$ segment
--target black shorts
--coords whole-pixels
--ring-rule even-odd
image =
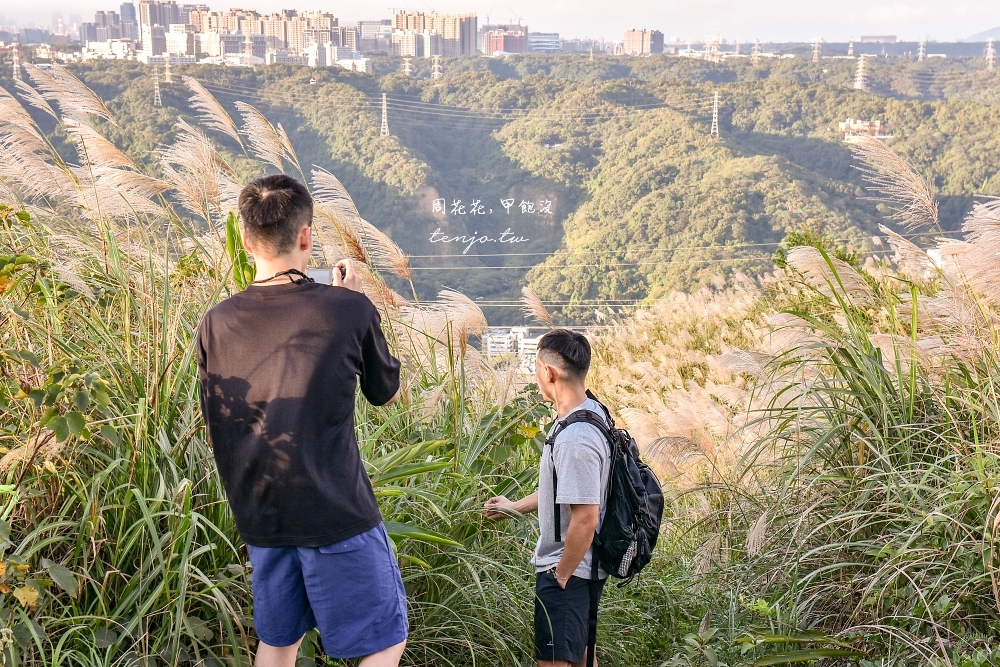
[[[580,662],[584,659],[590,624],[591,608],[596,613],[605,581],[584,579],[574,576],[570,578],[565,589],[559,585],[553,571],[537,573],[536,580],[535,615],[534,619],[536,660]]]

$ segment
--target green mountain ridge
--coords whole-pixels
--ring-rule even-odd
[[[590,322],[597,307],[659,298],[675,289],[691,289],[768,269],[773,248],[793,229],[810,228],[849,242],[851,248],[867,251],[886,211],[869,199],[836,124],[849,117],[882,119],[894,137],[889,144],[930,180],[940,196],[942,226],[955,230],[977,195],[1000,195],[1000,73],[980,71],[976,62],[878,62],[871,71],[871,92],[852,90],[854,61],[773,61],[756,68],[744,61],[715,64],[684,59],[597,58],[528,55],[506,59],[446,60],[444,78],[433,80],[420,62],[414,79],[396,73],[398,59],[376,57],[377,77],[330,69],[272,66],[253,69],[192,66],[174,68],[175,82],[161,85],[164,107],[153,107],[150,71],[135,63],[90,63],[73,70],[107,102],[119,125],[101,124],[101,131],[136,157],[150,174],[159,174],[156,150],[171,141],[177,117],[195,120],[178,74],[189,74],[205,84],[237,120],[235,100],[247,101],[288,131],[307,178],[313,164],[338,175],[367,219],[391,235],[412,256],[416,286],[423,299],[447,285],[480,300],[493,324],[522,322],[514,302],[525,283],[552,305],[558,320],[577,323]],[[251,168],[231,139],[214,135],[247,178]],[[719,93],[721,139],[709,136],[712,96]],[[380,136],[380,96],[389,100],[390,137]],[[5,69],[0,84],[13,91],[9,75]]]

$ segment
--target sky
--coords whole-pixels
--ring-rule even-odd
[[[729,40],[802,41],[821,39],[830,42],[841,42],[864,35],[896,35],[902,40],[956,41],[1000,25],[1000,1],[968,2],[949,0],[824,0],[552,0],[389,0],[383,8],[371,0],[186,0],[207,2],[212,10],[241,6],[267,12],[286,7],[329,10],[345,22],[371,18],[390,18],[390,2],[397,8],[416,11],[475,12],[483,24],[487,15],[493,23],[520,19],[531,31],[558,32],[564,37],[601,37],[620,41],[626,28],[648,28],[663,31],[666,39],[697,40],[717,34]],[[0,15],[8,23],[33,21],[40,26],[49,26],[53,13],[78,14],[91,21],[95,9],[116,9],[121,0],[34,0],[29,3],[0,0]]]

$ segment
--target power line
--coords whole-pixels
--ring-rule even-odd
[[[562,269],[567,268],[599,268],[603,269],[642,266],[648,265],[691,264],[754,262],[772,261],[772,257],[747,257],[743,258],[717,258],[701,260],[678,260],[656,261],[609,263],[605,264],[593,263],[567,264],[555,266],[531,265],[512,265],[493,266],[485,265],[473,267],[459,266],[409,267],[415,271],[442,271],[457,270],[461,271],[480,270],[529,270],[537,267]]]

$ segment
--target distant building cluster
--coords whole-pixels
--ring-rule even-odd
[[[518,359],[520,372],[534,375],[538,344],[542,334],[531,336],[529,327],[511,327],[509,328],[488,328],[483,335],[483,350],[487,358],[491,359],[505,356]]]
[[[784,52],[771,43],[766,49],[758,42],[726,41],[720,34],[699,40],[666,39],[662,31],[646,27],[627,29],[619,40],[562,37],[556,32],[533,32],[518,18],[505,22],[480,21],[475,13],[443,13],[393,9],[391,18],[377,18],[344,24],[330,11],[285,9],[267,14],[240,7],[213,11],[207,4],[178,4],[178,0],[128,0],[115,9],[98,10],[91,21],[83,21],[80,15],[53,14],[50,27],[8,25],[0,14],[0,51],[32,45],[33,56],[40,59],[135,59],[152,65],[202,62],[228,65],[291,64],[319,67],[341,67],[361,72],[371,72],[370,54],[381,53],[407,58],[433,58],[434,77],[442,75],[440,59],[481,55],[496,58],[525,53],[603,54],[640,57],[675,56],[719,62],[731,58],[745,58],[757,65],[762,59],[809,57],[815,62],[828,58],[899,57],[936,58],[950,55],[979,57],[980,46],[971,43],[937,44],[937,53],[927,53],[926,42],[899,42],[895,35],[866,35],[844,44],[825,44],[820,38],[809,44],[791,44]],[[995,62],[995,48],[987,44],[985,60]],[[407,75],[415,70],[408,59],[402,68]]]

